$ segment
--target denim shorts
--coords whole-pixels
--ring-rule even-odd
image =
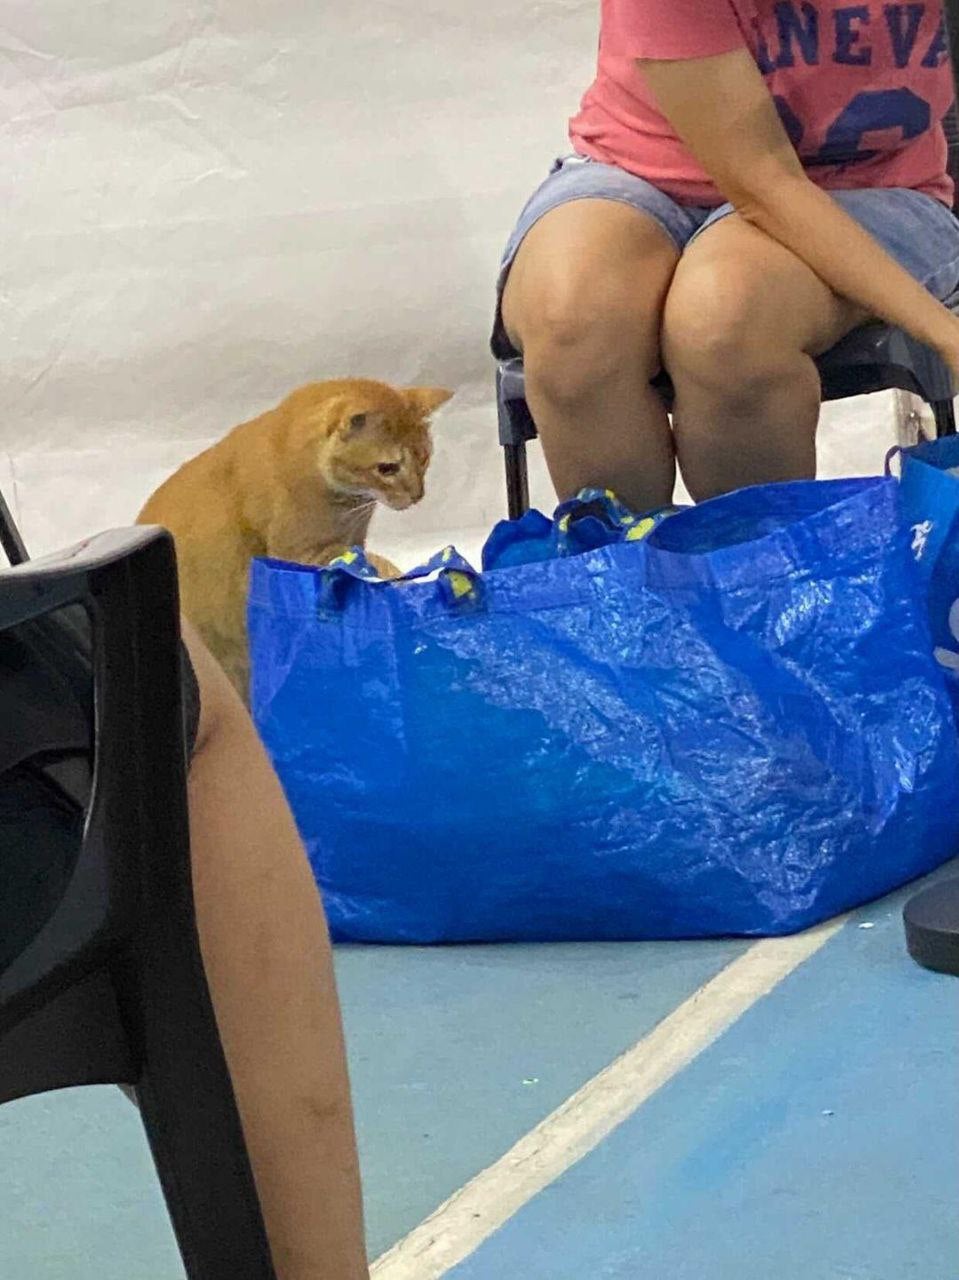
[[[515,355],[502,324],[500,303],[510,267],[527,233],[544,215],[564,204],[583,199],[601,199],[625,204],[654,219],[671,238],[680,252],[735,209],[728,203],[715,208],[682,206],[645,180],[619,168],[577,156],[557,160],[548,177],[525,206],[504,252],[498,283],[496,318],[492,342],[494,354],[501,359]],[[943,203],[925,194],[905,188],[835,191],[830,194],[847,213],[878,241],[895,260],[942,301],[953,296],[959,284],[959,220]]]

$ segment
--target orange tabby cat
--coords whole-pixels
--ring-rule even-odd
[[[344,380],[309,384],[297,390],[271,411],[239,426],[217,444],[184,465],[154,493],[137,518],[140,523],[163,525],[173,534],[177,548],[182,606],[241,694],[246,698],[249,670],[244,607],[252,558],[268,556],[314,565],[326,564],[352,546],[363,546],[377,501],[401,511],[421,500],[431,453],[429,418],[453,393],[433,388],[396,389],[374,381]],[[398,576],[398,570],[384,561],[369,557],[383,576]]]

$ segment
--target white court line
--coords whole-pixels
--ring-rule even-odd
[[[438,1280],[470,1255],[533,1198],[592,1151],[675,1075],[684,1069],[753,1006],[828,942],[846,923],[846,917],[792,938],[763,940],[752,947],[691,996],[648,1035],[590,1081],[525,1136],[509,1152],[467,1184],[372,1266],[373,1280]]]

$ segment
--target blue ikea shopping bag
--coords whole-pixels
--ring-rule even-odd
[[[746,491],[673,515],[641,542],[616,541],[589,551],[477,573],[450,550],[414,580],[393,584],[367,580],[360,560],[323,570],[261,560],[253,568],[249,612],[255,718],[291,801],[338,939],[413,943],[524,939],[623,939],[778,934],[800,929],[892,889],[945,861],[959,848],[957,738],[941,674],[933,659],[922,593],[893,480],[789,484]]]
[[[901,484],[904,515],[910,527],[912,550],[921,575],[927,586],[930,624],[937,658],[943,667],[954,705],[959,713],[959,436],[950,436],[901,451]]]

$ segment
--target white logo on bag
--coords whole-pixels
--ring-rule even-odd
[[[952,671],[959,672],[959,652],[939,647],[935,648],[935,658],[942,666]],[[948,620],[950,631],[954,639],[959,643],[959,599],[951,607]]]
[[[912,527],[913,538],[912,547],[913,552],[917,561],[921,560],[925,552],[928,540],[934,528],[933,522],[927,520]]]

